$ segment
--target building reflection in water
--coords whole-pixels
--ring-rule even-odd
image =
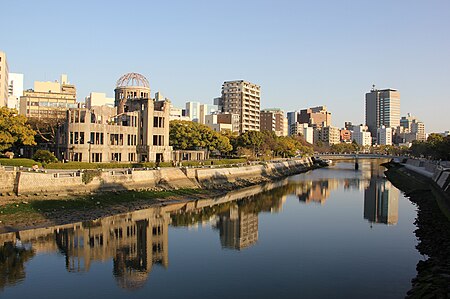
[[[382,223],[392,225],[398,223],[398,210],[399,190],[393,187],[391,183],[387,179],[379,177],[373,177],[370,181],[369,185],[364,192],[364,219],[368,220],[371,223]]]
[[[238,205],[234,205],[227,212],[221,213],[215,226],[219,229],[220,239],[222,247],[227,248],[241,250],[254,245],[258,239],[258,215],[254,213],[247,213],[240,209]]]
[[[290,181],[286,179],[262,186],[256,186],[235,192],[231,192],[220,198],[204,199],[193,202],[175,204],[106,217],[97,220],[23,231],[15,233],[0,234],[0,288],[16,283],[25,277],[24,263],[38,253],[60,251],[65,257],[65,267],[70,272],[88,272],[93,262],[99,261],[103,262],[113,260],[113,274],[119,286],[126,289],[135,289],[143,286],[147,281],[154,264],[168,268],[168,225],[176,227],[191,227],[210,223],[218,232],[222,247],[237,250],[248,248],[258,243],[258,216],[260,212],[276,213],[281,211],[288,195],[296,195],[300,202],[325,204],[331,193],[341,185],[346,189],[361,189],[365,187],[364,194],[364,218],[373,223],[395,224],[398,220],[398,205],[399,191],[383,178],[381,173],[374,173],[372,165],[362,165],[362,171],[343,178],[319,178],[315,180],[306,180]],[[33,244],[26,248],[17,244]],[[18,274],[6,276],[5,272]]]

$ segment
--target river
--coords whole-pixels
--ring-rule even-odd
[[[175,204],[107,217],[91,221],[0,235],[0,287],[0,298],[218,298],[403,298],[411,287],[411,279],[416,276],[416,264],[424,258],[416,251],[417,240],[414,234],[416,213],[416,207],[383,176],[382,160],[360,160],[360,169],[355,171],[352,162],[338,162],[330,167],[296,175],[261,188],[257,187],[234,192],[225,197],[188,204]]]

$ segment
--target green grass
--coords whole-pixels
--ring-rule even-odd
[[[34,200],[28,203],[24,201],[0,206],[0,215],[24,215],[32,213],[43,213],[60,211],[81,210],[108,207],[141,200],[149,200],[164,199],[170,197],[186,197],[204,193],[207,191],[200,189],[179,189],[177,190],[153,191],[129,191],[121,193],[115,193],[107,192],[100,194],[85,196],[74,198],[56,199]]]
[[[99,163],[77,162],[69,162],[67,163],[50,163],[45,166],[46,169],[100,169],[123,168],[140,168],[147,167],[152,168],[156,167],[156,163],[152,162],[132,163]],[[204,165],[225,165],[241,163],[244,163],[248,160],[240,158],[241,159],[211,159],[203,161],[182,161],[182,166],[188,166],[192,167]],[[172,162],[161,162],[158,167],[172,167]]]
[[[18,166],[28,167],[32,167],[32,166],[37,164],[39,167],[42,164],[31,159],[21,158],[7,159],[9,158],[0,158],[0,164],[4,166],[13,166],[20,167]]]

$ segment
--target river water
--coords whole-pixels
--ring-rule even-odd
[[[403,298],[411,286],[411,279],[416,276],[416,265],[422,258],[415,248],[417,240],[414,234],[416,211],[415,206],[384,177],[381,160],[362,160],[357,172],[351,162],[340,162],[326,169],[315,170],[260,187],[255,187],[231,193],[224,197],[185,204],[176,204],[107,217],[92,221],[0,235],[0,298],[231,298]]]

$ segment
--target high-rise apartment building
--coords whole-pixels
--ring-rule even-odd
[[[0,107],[7,106],[8,98],[8,78],[9,72],[6,55],[4,52],[0,51]]]
[[[8,108],[15,109],[19,110],[20,104],[20,97],[23,96],[23,80],[24,76],[23,74],[15,73],[9,73],[8,80],[8,100],[7,104]]]
[[[265,109],[260,111],[260,131],[273,131],[278,136],[287,136],[287,119],[284,115],[283,111],[279,109]]]
[[[247,131],[260,131],[260,86],[243,80],[237,80],[235,81],[225,81],[222,86],[222,98],[221,102],[222,106],[222,112],[226,112],[239,115],[240,119],[240,127],[239,132],[243,133]]]
[[[382,126],[389,128],[396,128],[400,123],[400,93],[394,89],[388,89],[378,90],[373,87],[371,91],[365,95],[365,120],[369,130],[373,136],[377,136],[377,129]]]
[[[325,106],[317,106],[319,107],[314,107],[306,109],[301,110],[298,116],[298,122],[301,123],[306,123],[310,126],[314,127],[315,128],[319,128],[332,125],[331,124],[331,112],[327,111],[327,107]]]
[[[34,89],[24,91],[23,95],[20,99],[20,109],[19,113],[27,117],[43,119],[48,119],[59,118],[64,119],[66,116],[66,111],[70,108],[74,108],[78,107],[76,100],[76,89],[74,85],[70,84],[67,79],[67,75],[61,75],[61,81],[49,82],[34,81]]]

